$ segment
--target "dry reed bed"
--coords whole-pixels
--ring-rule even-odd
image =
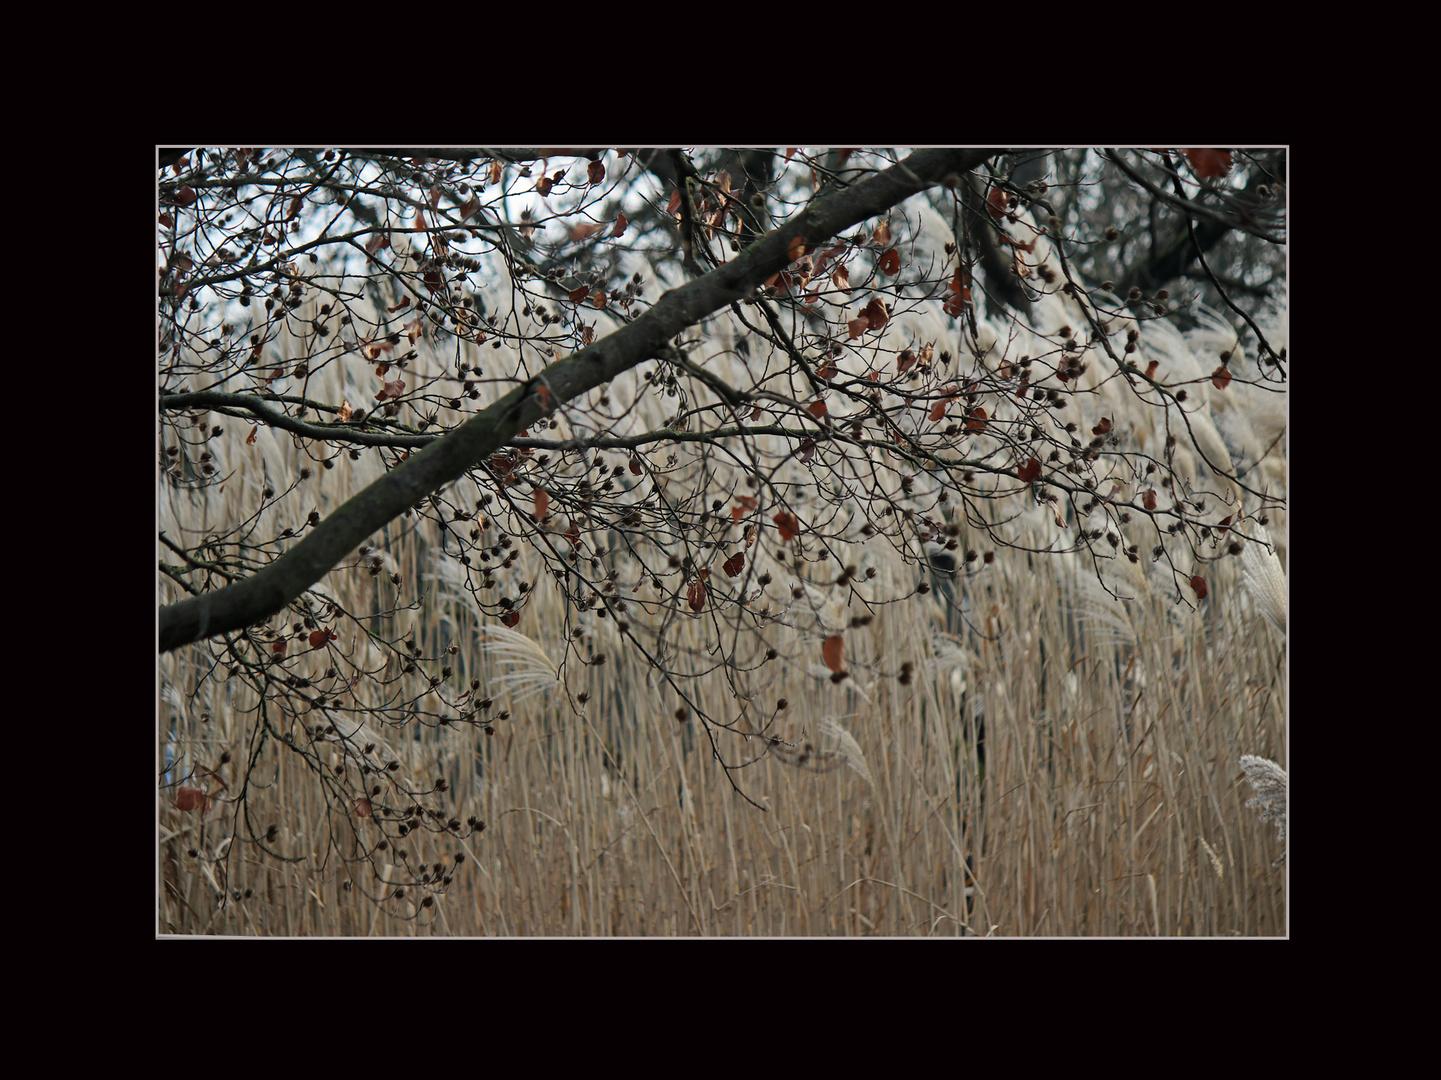
[[[696,724],[676,722],[674,698],[628,650],[611,643],[605,667],[566,666],[566,688],[524,698],[492,738],[465,728],[416,727],[390,738],[412,776],[449,775],[457,818],[478,817],[489,827],[465,843],[414,832],[406,865],[451,864],[457,850],[470,856],[431,910],[391,898],[366,863],[346,859],[377,838],[373,824],[342,813],[293,754],[272,744],[251,781],[247,810],[259,827],[280,826],[274,849],[301,862],[281,864],[242,842],[226,846],[235,805],[224,801],[204,819],[162,805],[162,862],[185,901],[162,890],[161,924],[178,932],[285,934],[740,934],[791,935],[1273,934],[1285,932],[1284,871],[1271,868],[1278,841],[1245,802],[1236,760],[1244,752],[1285,760],[1284,642],[1253,610],[1228,559],[1201,614],[1177,626],[1167,597],[1131,603],[1131,625],[1166,628],[1131,643],[1097,617],[1076,638],[1075,586],[1051,559],[1021,568],[1004,559],[969,583],[979,624],[996,638],[965,650],[940,633],[937,604],[920,596],[880,611],[857,658],[893,674],[907,658],[923,673],[908,685],[864,672],[837,688],[800,645],[763,696],[790,702],[776,730],[833,749],[822,733],[826,717],[839,717],[863,753],[870,783],[850,767],[814,772],[762,754],[759,741],[721,732],[718,741],[730,762],[759,758],[731,775],[765,813],[738,798]],[[490,686],[519,671],[539,674],[540,662],[500,663],[485,651],[475,623],[458,604],[423,608],[431,640],[458,635],[465,643],[461,673]],[[212,762],[224,746],[243,759],[253,701],[214,702],[209,723],[189,722],[171,745],[193,743]],[[702,679],[696,702],[717,716],[733,712],[732,690],[718,674]],[[253,893],[216,911],[216,886]],[[185,856],[189,843],[220,861]],[[590,699],[578,716],[571,703],[584,691]]]
[[[765,633],[781,658],[757,671],[715,669],[683,683],[699,710],[737,722],[733,732],[676,720],[680,698],[618,635],[614,619],[577,616],[524,550],[515,573],[536,583],[517,634],[501,634],[456,592],[431,519],[395,521],[380,539],[386,572],[376,579],[357,558],[316,587],[370,628],[287,663],[288,672],[323,685],[337,657],[365,675],[332,718],[340,733],[318,751],[332,761],[398,762],[406,785],[425,790],[443,778],[449,790],[429,800],[488,827],[465,840],[419,828],[377,853],[378,823],[355,815],[348,791],[322,784],[291,747],[255,738],[262,715],[275,731],[304,735],[303,720],[239,679],[216,679],[210,645],[161,657],[159,923],[163,932],[283,935],[1266,935],[1286,932],[1285,878],[1274,830],[1249,809],[1237,759],[1246,752],[1285,762],[1285,644],[1240,586],[1240,559],[1223,557],[1206,571],[1211,594],[1194,613],[1176,601],[1173,579],[1120,574],[1110,584],[1137,598],[1122,605],[1097,593],[1086,564],[1010,551],[959,585],[971,626],[946,621],[934,595],[879,606],[870,625],[845,633],[852,678],[836,686],[820,661],[820,636],[862,607],[812,595]],[[261,537],[331,509],[385,467],[376,450],[322,464],[323,449],[261,430],[253,447],[242,424],[207,443],[226,488],[201,499],[160,481],[161,526],[188,535],[250,521]],[[471,678],[511,716],[486,736],[476,724],[378,721],[395,700],[420,703],[419,712],[451,716]],[[312,398],[364,400],[368,367],[338,353],[312,366]],[[175,809],[173,783],[231,754],[207,816]],[[907,596],[919,573],[886,548],[854,546],[878,571],[871,596]],[[706,618],[683,611],[668,640],[679,664],[709,662]],[[815,748],[801,768],[746,736],[774,718],[772,733]],[[398,675],[393,642],[421,640],[427,656],[410,675]],[[443,647],[455,643],[454,676],[428,692]],[[411,378],[436,377],[444,360],[423,350]],[[315,342],[295,339],[285,360],[323,355]],[[645,642],[657,619],[636,608],[634,634]],[[780,596],[798,581],[772,563]],[[391,882],[429,880],[399,896]],[[755,652],[743,635],[736,656]]]

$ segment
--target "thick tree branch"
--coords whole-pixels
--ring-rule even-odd
[[[449,434],[417,453],[344,504],[277,560],[243,581],[159,609],[158,642],[163,652],[218,634],[238,630],[274,615],[325,575],[376,530],[464,474],[562,404],[600,386],[666,348],[672,337],[728,304],[742,298],[792,261],[801,245],[806,251],[936,183],[955,181],[999,151],[991,149],[931,149],[919,151],[893,167],[820,201],[728,262],[685,286],[665,293],[649,312],[597,343],[546,369]]]

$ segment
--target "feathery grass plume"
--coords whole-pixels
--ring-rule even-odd
[[[1224,865],[1215,851],[1203,838],[1198,838],[1200,844],[1208,856],[1218,879],[1224,880],[1225,874]]]
[[[819,730],[833,745],[827,752],[840,754],[850,768],[863,778],[868,785],[872,785],[872,777],[867,763],[859,745],[849,731],[842,727],[834,718],[826,717],[820,723]]]
[[[1093,641],[1104,644],[1134,646],[1137,642],[1137,628],[1132,615],[1123,601],[1136,599],[1149,591],[1144,574],[1123,558],[1114,569],[1108,564],[1102,571],[1103,579],[1098,577],[1088,568],[1074,566],[1071,574],[1062,579],[1067,596],[1067,608]]]
[[[502,626],[484,625],[478,631],[483,640],[482,651],[500,664],[506,665],[509,670],[492,682],[505,689],[513,705],[552,688],[560,678],[557,666],[539,644],[526,635]]]
[[[186,716],[184,698],[174,684],[167,680],[163,684],[160,694],[160,700],[164,703],[171,705],[178,713],[180,721],[184,723]]]
[[[832,717],[825,717],[818,722],[816,738],[802,737],[796,744],[778,740],[773,741],[770,748],[776,760],[788,765],[814,772],[823,773],[838,769],[843,765],[847,765],[871,785],[873,781],[868,765],[856,739]]]
[[[1265,526],[1258,526],[1259,534],[1246,544],[1242,553],[1243,583],[1254,599],[1261,614],[1284,636],[1287,625],[1287,588],[1284,574]]]
[[[471,610],[481,622],[476,633],[482,642],[481,650],[488,658],[510,669],[491,682],[493,686],[510,694],[512,703],[518,703],[553,687],[560,679],[558,666],[534,639],[518,631],[486,621],[487,617],[471,594],[464,590],[465,570],[457,561],[444,557],[436,557],[424,577],[440,584],[441,598]]]
[[[1285,842],[1287,834],[1287,774],[1280,766],[1270,760],[1250,755],[1241,755],[1240,764],[1256,795],[1244,805],[1248,807],[1256,806],[1262,810],[1262,821],[1277,821],[1279,839]],[[1285,861],[1285,851],[1272,863],[1273,867]]]
[[[979,658],[961,642],[957,635],[938,633],[931,637],[932,657],[926,664],[927,676],[934,682],[945,679],[957,697],[966,691],[970,679],[980,664]]]

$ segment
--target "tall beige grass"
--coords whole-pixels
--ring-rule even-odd
[[[935,595],[913,595],[922,571],[886,546],[856,538],[836,551],[877,574],[848,598],[773,558],[767,600],[786,617],[764,626],[778,659],[761,665],[755,634],[724,637],[735,664],[719,664],[710,615],[634,602],[628,634],[654,651],[663,630],[670,664],[695,674],[675,685],[652,669],[611,618],[575,610],[523,543],[515,572],[533,584],[520,625],[510,630],[476,612],[429,516],[398,520],[316,588],[350,614],[333,649],[293,657],[287,671],[312,686],[334,685],[335,657],[363,676],[325,717],[290,715],[217,666],[215,645],[205,643],[161,657],[158,699],[158,928],[176,934],[414,936],[447,935],[1081,936],[1274,935],[1286,933],[1286,880],[1275,830],[1251,809],[1237,763],[1244,754],[1285,761],[1287,700],[1284,577],[1257,551],[1207,564],[1208,599],[1197,603],[1164,568],[1117,559],[1097,570],[1091,560],[1006,550],[956,585],[965,618],[947,620]],[[161,478],[160,526],[189,543],[249,521],[261,537],[328,510],[386,468],[382,451],[350,455],[263,429],[249,446],[248,427],[232,421],[207,446],[227,486],[200,497]],[[388,775],[385,799],[420,790],[445,819],[485,822],[483,832],[417,828],[377,849],[381,829],[300,757],[299,747],[339,776]],[[285,347],[312,358],[311,398],[358,403],[374,393],[372,367],[338,347],[297,340]],[[858,596],[882,600],[868,625],[845,630],[848,679],[836,685],[821,657],[821,641],[863,610]],[[174,806],[178,783],[203,785],[215,801],[207,814]],[[422,348],[410,379],[439,378],[447,358]],[[873,468],[854,483],[897,483],[896,472]],[[425,654],[410,672],[398,644],[409,639]],[[468,506],[478,492],[464,481],[447,495]],[[1046,513],[1032,512],[1017,529],[1047,530]],[[960,550],[993,544],[963,527]],[[702,726],[695,710],[732,722],[731,729]],[[645,428],[657,422],[637,409],[627,421]],[[162,603],[179,594],[162,580]]]
[[[557,682],[552,644],[478,625],[457,605],[429,604],[414,615],[421,634],[459,637],[464,668],[513,713],[489,738],[466,728],[391,733],[390,748],[413,775],[448,774],[454,817],[485,820],[486,830],[463,842],[418,831],[408,838],[404,866],[440,865],[453,879],[428,909],[414,890],[398,899],[353,849],[374,835],[374,821],[342,817],[295,755],[273,746],[256,759],[246,803],[251,819],[278,827],[271,857],[235,835],[234,803],[222,798],[206,817],[179,813],[162,795],[160,925],[163,932],[286,935],[1267,935],[1286,931],[1285,881],[1274,831],[1251,810],[1236,764],[1241,754],[1285,755],[1285,641],[1250,606],[1233,559],[1220,564],[1202,614],[1175,624],[1169,595],[1124,602],[1116,619],[1169,632],[1118,634],[1096,622],[1074,629],[1073,585],[1056,559],[1021,566],[1007,557],[965,584],[984,639],[963,647],[941,632],[933,600],[921,596],[881,610],[866,632],[862,661],[892,674],[908,659],[921,674],[908,685],[858,669],[852,681],[833,686],[802,634],[767,676],[766,700],[788,699],[776,729],[798,748],[814,743],[810,761],[765,753],[761,739],[718,731],[717,746],[734,767],[727,775],[695,722],[677,722],[675,697],[599,619],[592,634],[610,658],[601,668],[569,664]],[[241,761],[253,745],[249,698],[218,699],[199,685],[200,667],[177,663],[161,705],[163,742],[211,764],[226,747]],[[734,691],[718,672],[693,689],[698,703],[719,716],[733,713]],[[548,620],[542,607],[532,622],[544,639]]]

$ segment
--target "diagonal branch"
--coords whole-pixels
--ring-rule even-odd
[[[158,648],[165,652],[216,634],[239,630],[278,613],[320,579],[372,533],[480,463],[560,405],[598,387],[662,351],[677,334],[726,305],[744,297],[792,261],[797,240],[807,250],[928,187],[953,181],[1000,151],[989,149],[930,149],[918,151],[891,168],[816,203],[781,228],[761,238],[729,262],[686,285],[665,293],[649,312],[604,339],[548,367],[543,374],[546,394],[535,393],[540,379],[529,380],[443,438],[424,448],[350,499],[271,565],[232,585],[160,608],[158,620]]]

